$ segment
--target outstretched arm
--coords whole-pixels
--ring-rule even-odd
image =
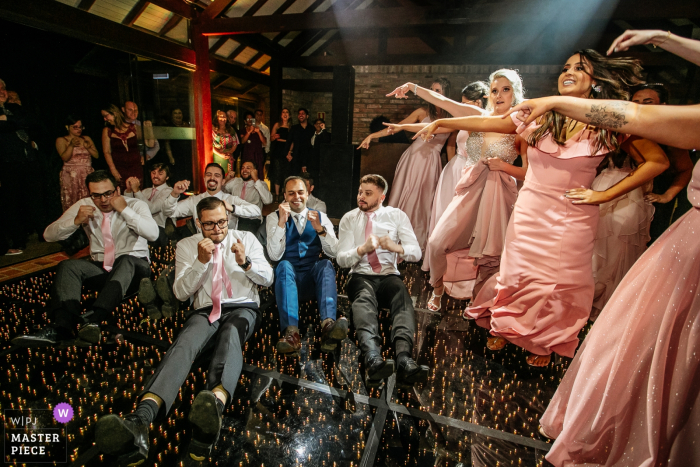
[[[493,132],[507,134],[512,134],[516,132],[516,126],[510,118],[506,119],[499,116],[471,116],[467,117],[440,119],[436,120],[425,127],[415,135],[413,139],[420,137],[426,140],[432,135],[438,132],[438,128],[444,128],[452,130],[461,130],[479,132]]]
[[[611,100],[586,99],[561,96],[550,96],[526,101],[514,107],[510,114],[517,112],[518,119],[528,124],[547,112],[553,110],[578,121],[591,124],[595,126],[642,137],[663,144],[684,149],[693,149],[700,146],[700,133],[696,131],[700,123],[700,105],[679,106],[663,105],[640,105],[625,101]]]
[[[397,98],[406,98],[407,91],[412,91],[415,95],[432,104],[449,112],[452,116],[457,117],[476,115],[480,115],[486,111],[479,107],[455,101],[437,92],[421,87],[409,82],[397,88],[386,96],[389,97],[394,96]]]
[[[403,124],[410,124],[420,122],[428,114],[424,108],[419,108],[414,111],[406,118],[398,123]],[[368,149],[371,140],[377,138],[389,135],[387,128],[378,132],[371,134],[365,138],[358,148],[363,148]]]
[[[692,39],[680,37],[670,33],[670,31],[654,30],[628,30],[618,37],[611,45],[607,53],[609,55],[614,52],[620,52],[628,50],[631,47],[637,45],[652,44],[683,58],[697,65],[700,65],[700,41]]]

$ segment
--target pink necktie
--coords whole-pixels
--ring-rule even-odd
[[[381,265],[378,258],[376,251],[371,251],[373,252],[368,253],[368,258],[370,265],[375,273],[381,273]],[[367,221],[365,229],[365,242],[372,233],[372,217],[376,214],[373,212],[365,212],[367,217]]]
[[[233,294],[230,280],[225,270],[222,258],[221,248],[221,244],[217,244],[213,254],[212,295],[212,310],[208,318],[210,323],[217,321],[220,317],[221,313],[221,301],[222,285],[225,286],[229,298],[231,298]]]
[[[247,182],[244,181],[243,183],[243,187],[242,189],[240,198],[243,200],[245,200],[245,196],[246,190]]]
[[[103,268],[107,271],[111,271],[115,260],[115,250],[114,243],[111,231],[111,218],[112,212],[104,213],[103,211],[103,220],[101,226],[104,247]]]
[[[156,193],[156,189],[155,186],[152,190],[152,192],[148,200],[151,201],[154,197]]]

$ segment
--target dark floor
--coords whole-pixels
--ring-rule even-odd
[[[543,371],[526,366],[524,352],[510,345],[496,354],[485,349],[486,331],[460,318],[464,303],[443,299],[443,312],[434,313],[424,309],[428,293],[426,276],[415,263],[403,268],[404,280],[416,301],[419,330],[414,351],[417,360],[432,367],[429,384],[411,389],[395,388],[393,376],[385,386],[367,391],[358,368],[359,352],[352,332],[334,354],[320,354],[317,336],[319,324],[315,304],[302,305],[303,348],[299,357],[278,356],[274,346],[279,334],[279,321],[271,290],[262,290],[261,299],[268,302],[262,327],[249,341],[245,353],[246,366],[225,416],[224,430],[211,458],[212,465],[229,466],[471,466],[540,466],[549,446],[537,435],[538,421],[569,363],[557,358]],[[63,346],[32,350],[11,348],[9,338],[44,326],[43,303],[47,301],[53,271],[3,286],[0,290],[0,409],[43,409],[68,401],[77,413],[68,425],[70,461],[77,465],[116,465],[115,460],[99,454],[93,446],[93,427],[98,417],[109,412],[124,413],[133,410],[138,392],[152,372],[185,318],[182,310],[173,318],[150,321],[134,297],[121,304],[117,326],[125,330],[126,344],[104,344],[93,347]],[[167,422],[152,427],[150,458],[142,465],[185,466],[204,464],[191,460],[186,453],[190,435],[186,416],[193,398],[204,386],[206,362],[196,361]],[[153,254],[155,274],[172,255],[171,251]],[[344,294],[347,270],[338,273],[339,294]],[[339,298],[339,312],[349,314],[349,301]],[[383,311],[383,330],[388,335],[390,326]],[[386,356],[393,356],[393,350],[386,348]]]

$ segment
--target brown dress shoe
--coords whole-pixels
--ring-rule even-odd
[[[300,335],[296,326],[290,326],[285,329],[285,333],[276,344],[276,348],[279,353],[283,354],[299,352],[301,347]]]
[[[347,337],[348,329],[348,321],[344,316],[335,321],[330,318],[325,319],[322,324],[321,350],[327,352],[334,350],[337,346],[338,343]]]

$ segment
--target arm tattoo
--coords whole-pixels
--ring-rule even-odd
[[[616,130],[629,123],[625,118],[625,113],[628,102],[617,102],[606,106],[593,104],[591,106],[590,113],[586,113],[585,116],[590,119],[590,124],[598,127]]]

